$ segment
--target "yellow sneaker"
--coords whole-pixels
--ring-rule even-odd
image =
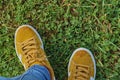
[[[83,48],[79,48],[75,50],[72,55],[69,62],[68,69],[68,80],[95,80],[96,71],[96,67],[95,60],[92,54],[88,49]]]
[[[17,55],[19,58],[25,69],[26,70],[30,67],[36,64],[38,64],[42,66],[45,66],[49,71],[51,76],[51,80],[55,80],[54,73],[52,67],[51,67],[44,51],[43,44],[41,39],[39,35],[35,29],[29,25],[22,25],[24,26],[20,26],[16,31],[15,36],[15,47]]]

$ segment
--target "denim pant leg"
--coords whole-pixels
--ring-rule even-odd
[[[0,77],[0,80],[50,80],[50,74],[48,70],[46,70],[48,69],[43,66],[37,65],[33,65],[35,66],[30,67],[25,73],[19,76],[11,78],[6,78]]]

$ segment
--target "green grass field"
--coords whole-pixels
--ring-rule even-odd
[[[81,47],[85,47],[91,50],[93,53],[95,57],[97,65],[97,69],[96,80],[120,80],[120,0],[0,0],[0,76],[11,77],[22,74],[24,70],[22,65],[18,59],[14,48],[14,35],[15,31],[20,25],[27,24],[34,26],[40,34],[43,40],[44,45],[46,53],[53,68],[55,72],[56,78],[58,80],[67,80],[67,68],[70,56],[75,49]]]

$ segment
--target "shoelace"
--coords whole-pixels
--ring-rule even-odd
[[[76,65],[75,67],[75,71],[74,80],[88,80],[89,78],[89,67],[85,65]]]
[[[27,66],[26,67],[28,68],[33,64],[36,62],[38,62],[42,64],[43,66],[44,64],[45,56],[41,55],[38,55],[40,52],[41,51],[42,53],[42,48],[40,51],[39,49],[36,45],[37,45],[37,44],[34,37],[31,38],[22,43],[21,45],[23,53],[23,55],[25,58],[25,63]],[[39,56],[39,58],[37,57]]]

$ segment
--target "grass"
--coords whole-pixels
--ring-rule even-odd
[[[96,80],[119,80],[120,78],[120,24],[120,4],[119,0],[0,0],[0,76],[11,77],[22,74],[24,70],[21,64],[16,55],[16,53],[14,47],[14,35],[15,31],[20,25],[25,24],[29,24],[35,27],[42,37],[44,43],[45,49],[46,52],[55,72],[56,78],[58,80],[66,80],[67,78],[67,66],[71,55],[74,50],[79,47],[85,47],[91,50],[93,53],[95,57],[97,65],[97,71]]]

